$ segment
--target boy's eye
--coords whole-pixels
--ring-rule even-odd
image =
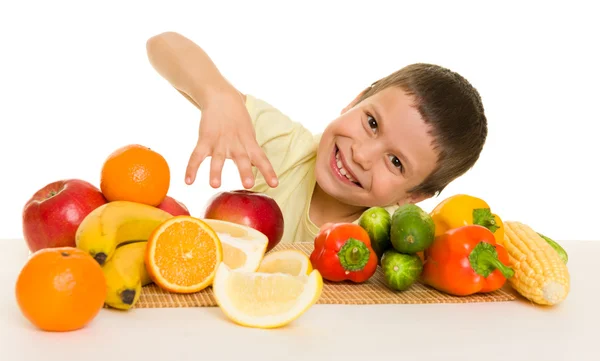
[[[367,114],[368,123],[370,128],[372,129],[376,129],[378,125],[377,122],[372,116],[368,115]]]
[[[403,166],[400,160],[396,156],[390,155],[390,159],[392,163],[393,166],[397,168],[402,172],[403,172]],[[374,117],[368,114],[367,113],[368,124],[370,128],[374,131],[378,128],[378,124]]]
[[[390,155],[390,159],[394,167],[396,167],[402,171],[403,167],[402,163],[401,162],[396,156]]]

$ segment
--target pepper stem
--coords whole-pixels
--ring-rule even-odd
[[[494,216],[491,212],[490,208],[478,208],[473,210],[473,223],[484,227],[489,229],[493,234],[499,227]]]
[[[362,242],[358,240],[353,238],[349,238],[341,248],[339,252],[337,253],[339,261],[343,268],[347,271],[359,271],[363,269],[368,262],[370,255],[370,251],[368,247]]]
[[[505,278],[511,278],[514,274],[514,270],[511,268],[505,265],[498,259],[498,255],[496,249],[491,243],[481,242],[470,252],[469,259],[471,266],[476,273],[484,277],[488,277],[493,271],[497,269],[502,273]]]

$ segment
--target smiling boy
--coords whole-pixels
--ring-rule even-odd
[[[330,222],[356,222],[365,209],[375,206],[386,207],[390,213],[398,205],[420,202],[441,192],[449,183],[469,170],[478,159],[487,136],[487,122],[479,94],[462,76],[440,66],[429,64],[411,64],[374,83],[359,93],[327,127],[322,134],[315,135],[268,103],[249,94],[242,94],[222,76],[207,54],[197,45],[179,33],[167,32],[151,37],[147,43],[148,58],[155,70],[201,111],[199,139],[190,157],[186,173],[186,184],[193,184],[200,165],[206,157],[211,157],[210,183],[215,189],[220,186],[221,171],[225,159],[232,159],[238,167],[243,187],[270,195],[277,201],[284,215],[285,227],[282,242],[309,242],[314,240],[322,224]]]

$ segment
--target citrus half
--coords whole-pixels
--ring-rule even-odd
[[[221,243],[215,231],[205,222],[192,216],[183,215],[173,217],[165,221],[154,230],[148,240],[145,258],[146,267],[150,277],[155,284],[165,290],[176,293],[194,293],[202,290],[212,284],[218,265],[222,262],[223,253]]]
[[[264,234],[253,228],[235,223],[231,222],[213,219],[203,219],[215,232],[218,236],[221,242],[223,253],[223,262],[231,269],[235,269],[252,272],[257,270],[266,251],[268,244],[268,238]]]
[[[212,287],[216,302],[227,317],[237,324],[248,327],[261,328],[273,328],[285,326],[298,318],[317,302],[322,292],[323,282],[321,275],[317,270],[313,270],[309,275],[297,276],[281,273],[270,273],[248,272],[237,270],[232,270],[223,263],[218,268]]]
[[[288,249],[284,250],[276,251],[266,254],[262,260],[257,272],[270,273],[284,273],[296,276],[303,275],[308,275],[313,269],[309,257],[301,251],[293,249]]]

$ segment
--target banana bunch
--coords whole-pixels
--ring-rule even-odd
[[[98,207],[84,218],[76,232],[76,246],[90,254],[102,267],[107,283],[107,296],[104,304],[117,309],[127,310],[134,306],[138,300],[143,286],[152,283],[146,270],[144,259],[147,241],[155,229],[162,223],[173,216],[169,213],[155,207],[139,203],[126,201],[113,201]]]
[[[143,286],[150,284],[152,282],[146,270],[144,259],[147,241],[126,244],[117,248],[111,260],[102,267],[107,283],[107,295],[105,304],[111,307],[123,310],[129,310],[138,300]]]
[[[148,240],[152,232],[163,222],[172,217],[170,213],[149,205],[127,201],[114,201],[105,204],[95,209],[86,216],[78,227],[75,238],[76,247],[87,252],[102,266],[110,259],[118,246],[130,242]]]

